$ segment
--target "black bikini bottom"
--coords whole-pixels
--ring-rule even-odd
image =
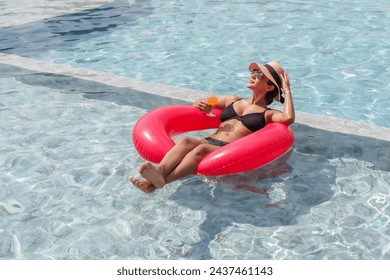
[[[205,140],[209,143],[207,144],[218,146],[224,146],[228,144],[229,143],[225,142],[209,137],[205,138]]]

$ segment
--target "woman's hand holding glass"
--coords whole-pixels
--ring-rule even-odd
[[[212,113],[212,109],[218,102],[218,97],[214,96],[210,96],[212,97],[208,97],[207,100],[208,105],[212,106],[211,107],[211,108],[208,114],[207,115],[207,116],[211,116],[212,117],[216,116],[216,115]]]

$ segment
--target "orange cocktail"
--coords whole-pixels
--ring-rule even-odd
[[[207,103],[212,106],[216,105],[218,101],[218,97],[212,96],[214,97],[208,97],[207,99]],[[211,112],[213,111],[211,111],[206,115],[211,116],[217,116]]]

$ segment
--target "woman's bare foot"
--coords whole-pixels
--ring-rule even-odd
[[[145,162],[141,167],[139,173],[140,171],[141,176],[142,176],[150,182],[157,188],[161,188],[165,185],[165,181],[163,175],[160,170],[156,168],[153,164],[149,162]]]
[[[131,176],[129,179],[132,184],[137,188],[146,193],[151,193],[155,191],[156,189],[156,188],[151,182],[146,179],[140,180],[135,178]]]

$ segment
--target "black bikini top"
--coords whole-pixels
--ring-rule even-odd
[[[254,132],[261,129],[262,128],[266,125],[265,116],[265,111],[260,113],[250,113],[245,115],[239,116],[236,112],[233,106],[234,103],[242,99],[242,98],[239,99],[231,103],[222,110],[220,116],[220,121],[223,122],[232,119],[236,119],[242,122],[243,125],[251,131]]]

